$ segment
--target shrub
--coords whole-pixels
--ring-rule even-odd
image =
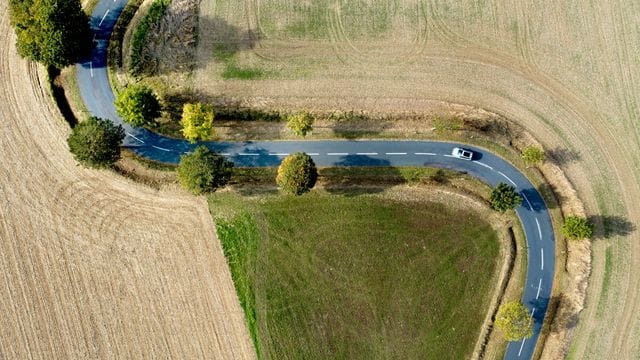
[[[10,19],[17,36],[16,43],[17,50],[20,55],[48,66],[53,66],[60,69],[77,62],[83,57],[89,54],[92,48],[92,35],[89,25],[88,18],[82,10],[80,0],[67,0],[63,1],[49,0],[9,0]]]
[[[132,35],[131,46],[131,60],[130,58],[131,73],[136,76],[142,74],[144,65],[143,51],[150,28],[160,20],[164,14],[170,2],[169,0],[155,0],[150,7],[148,12],[142,19]]]
[[[304,111],[298,113],[292,114],[287,116],[287,127],[295,134],[303,137],[307,135],[307,133],[311,132],[314,119],[308,112]]]
[[[543,162],[545,157],[544,151],[540,148],[535,146],[527,146],[522,152],[522,158],[528,166],[537,165]]]
[[[118,19],[116,24],[113,29],[107,50],[108,64],[111,69],[121,68],[123,65],[123,49],[122,49],[124,37],[129,24],[143,1],[141,0],[130,0],[124,8]]]
[[[294,195],[300,195],[310,190],[315,185],[317,178],[317,171],[315,164],[310,156],[304,153],[295,153],[286,157],[282,162],[278,169],[278,173],[276,179],[278,186],[286,193]]]
[[[522,198],[519,194],[515,192],[515,188],[505,183],[499,183],[492,191],[490,198],[491,207],[495,210],[503,212],[518,207],[522,202]]]
[[[573,215],[566,217],[561,229],[562,232],[565,237],[572,240],[587,239],[592,236],[594,227],[592,223],[585,218]]]
[[[211,151],[205,146],[198,146],[193,153],[181,156],[180,162],[177,171],[177,176],[180,183],[185,189],[196,195],[215,191],[218,188],[226,185],[230,180],[232,173],[233,163],[225,158]]]
[[[193,143],[197,140],[204,140],[209,138],[213,131],[214,112],[212,107],[208,105],[186,103],[183,108],[181,123],[183,127],[182,132],[186,139]]]
[[[505,339],[509,341],[516,341],[521,339],[530,337],[532,334],[533,320],[527,308],[519,301],[512,301],[500,306],[496,315],[495,324],[502,332]]]
[[[433,123],[436,132],[440,133],[456,131],[463,130],[464,128],[464,120],[459,117],[448,117],[448,118],[438,116],[438,117],[434,118]]]
[[[130,85],[117,95],[114,103],[117,111],[124,121],[136,126],[140,126],[153,123],[151,122],[160,115],[160,105],[158,99],[150,88],[142,85]]]
[[[78,162],[86,167],[97,168],[109,167],[120,158],[120,145],[125,136],[124,131],[121,126],[113,124],[110,120],[101,119],[96,117],[90,117],[85,121],[80,123],[73,128],[72,132],[67,141],[70,151]]]

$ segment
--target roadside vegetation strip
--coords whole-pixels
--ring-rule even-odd
[[[144,64],[143,49],[150,29],[160,20],[167,8],[171,0],[154,0],[147,13],[138,25],[133,34],[131,44],[131,57],[130,70],[133,75],[140,75],[143,71]]]
[[[434,358],[455,359],[468,357],[473,351],[493,288],[499,245],[495,231],[474,212],[451,209],[438,203],[393,200],[378,196],[332,196],[316,192],[300,197],[273,195],[250,198],[227,192],[210,195],[209,203],[243,308],[259,354],[266,358],[282,358],[294,354],[308,358],[360,357],[377,358],[389,353],[402,359],[427,355]]]
[[[111,35],[107,53],[107,63],[111,69],[118,69],[123,67],[123,43],[125,34],[130,23],[143,1],[144,0],[129,0],[127,4],[120,15]]]

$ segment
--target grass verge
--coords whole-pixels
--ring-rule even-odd
[[[428,357],[448,359],[467,358],[472,352],[485,315],[499,250],[497,236],[491,227],[471,211],[450,209],[438,203],[394,200],[378,196],[333,196],[315,192],[302,197],[272,196],[248,198],[228,192],[211,195],[209,202],[247,321],[259,355],[269,358],[375,358],[388,357],[401,358]]]

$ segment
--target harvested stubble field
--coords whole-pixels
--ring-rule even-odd
[[[578,319],[567,323],[572,340],[568,352],[574,359],[637,358],[640,350],[640,232],[632,230],[640,223],[640,108],[640,31],[640,3],[630,0],[597,0],[587,3],[578,0],[533,2],[428,0],[386,1],[302,1],[270,0],[244,1],[213,0],[201,2],[198,59],[192,86],[221,103],[280,109],[361,110],[384,113],[428,112],[449,103],[464,104],[494,112],[522,125],[549,149],[553,160],[563,168],[585,205],[588,215],[597,215],[598,233],[592,244],[592,266],[585,306]],[[232,78],[229,67],[251,70],[253,81]],[[546,352],[545,357],[558,358],[558,353]]]
[[[72,159],[66,144],[69,128],[56,110],[48,93],[45,71],[19,58],[15,51],[15,38],[9,24],[6,1],[2,1],[0,12],[0,278],[0,359],[160,358],[255,358],[254,352],[224,257],[204,202],[172,191],[158,192],[131,182],[111,172],[84,170]]]

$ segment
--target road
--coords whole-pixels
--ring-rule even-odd
[[[555,245],[552,225],[548,211],[540,194],[526,177],[513,166],[501,158],[483,149],[463,146],[478,153],[473,161],[460,160],[449,155],[452,148],[461,144],[426,141],[386,141],[278,141],[234,142],[202,142],[197,145],[205,145],[231,159],[238,167],[277,166],[285,155],[301,150],[308,153],[319,166],[432,166],[453,169],[466,172],[493,186],[501,182],[512,184],[525,200],[516,211],[521,221],[527,240],[528,263],[526,283],[522,300],[531,312],[534,322],[534,332],[531,338],[509,344],[504,359],[531,359],[547,309],[553,283],[555,259]],[[180,155],[193,150],[196,145],[178,139],[167,138],[141,128],[135,128],[122,122],[113,105],[114,96],[110,86],[106,64],[106,52],[109,37],[119,15],[126,4],[126,0],[101,0],[95,8],[91,18],[91,25],[94,32],[96,45],[90,58],[77,65],[77,76],[81,95],[89,111],[96,116],[109,119],[123,126],[127,135],[123,144],[145,158],[169,163],[178,163]]]

